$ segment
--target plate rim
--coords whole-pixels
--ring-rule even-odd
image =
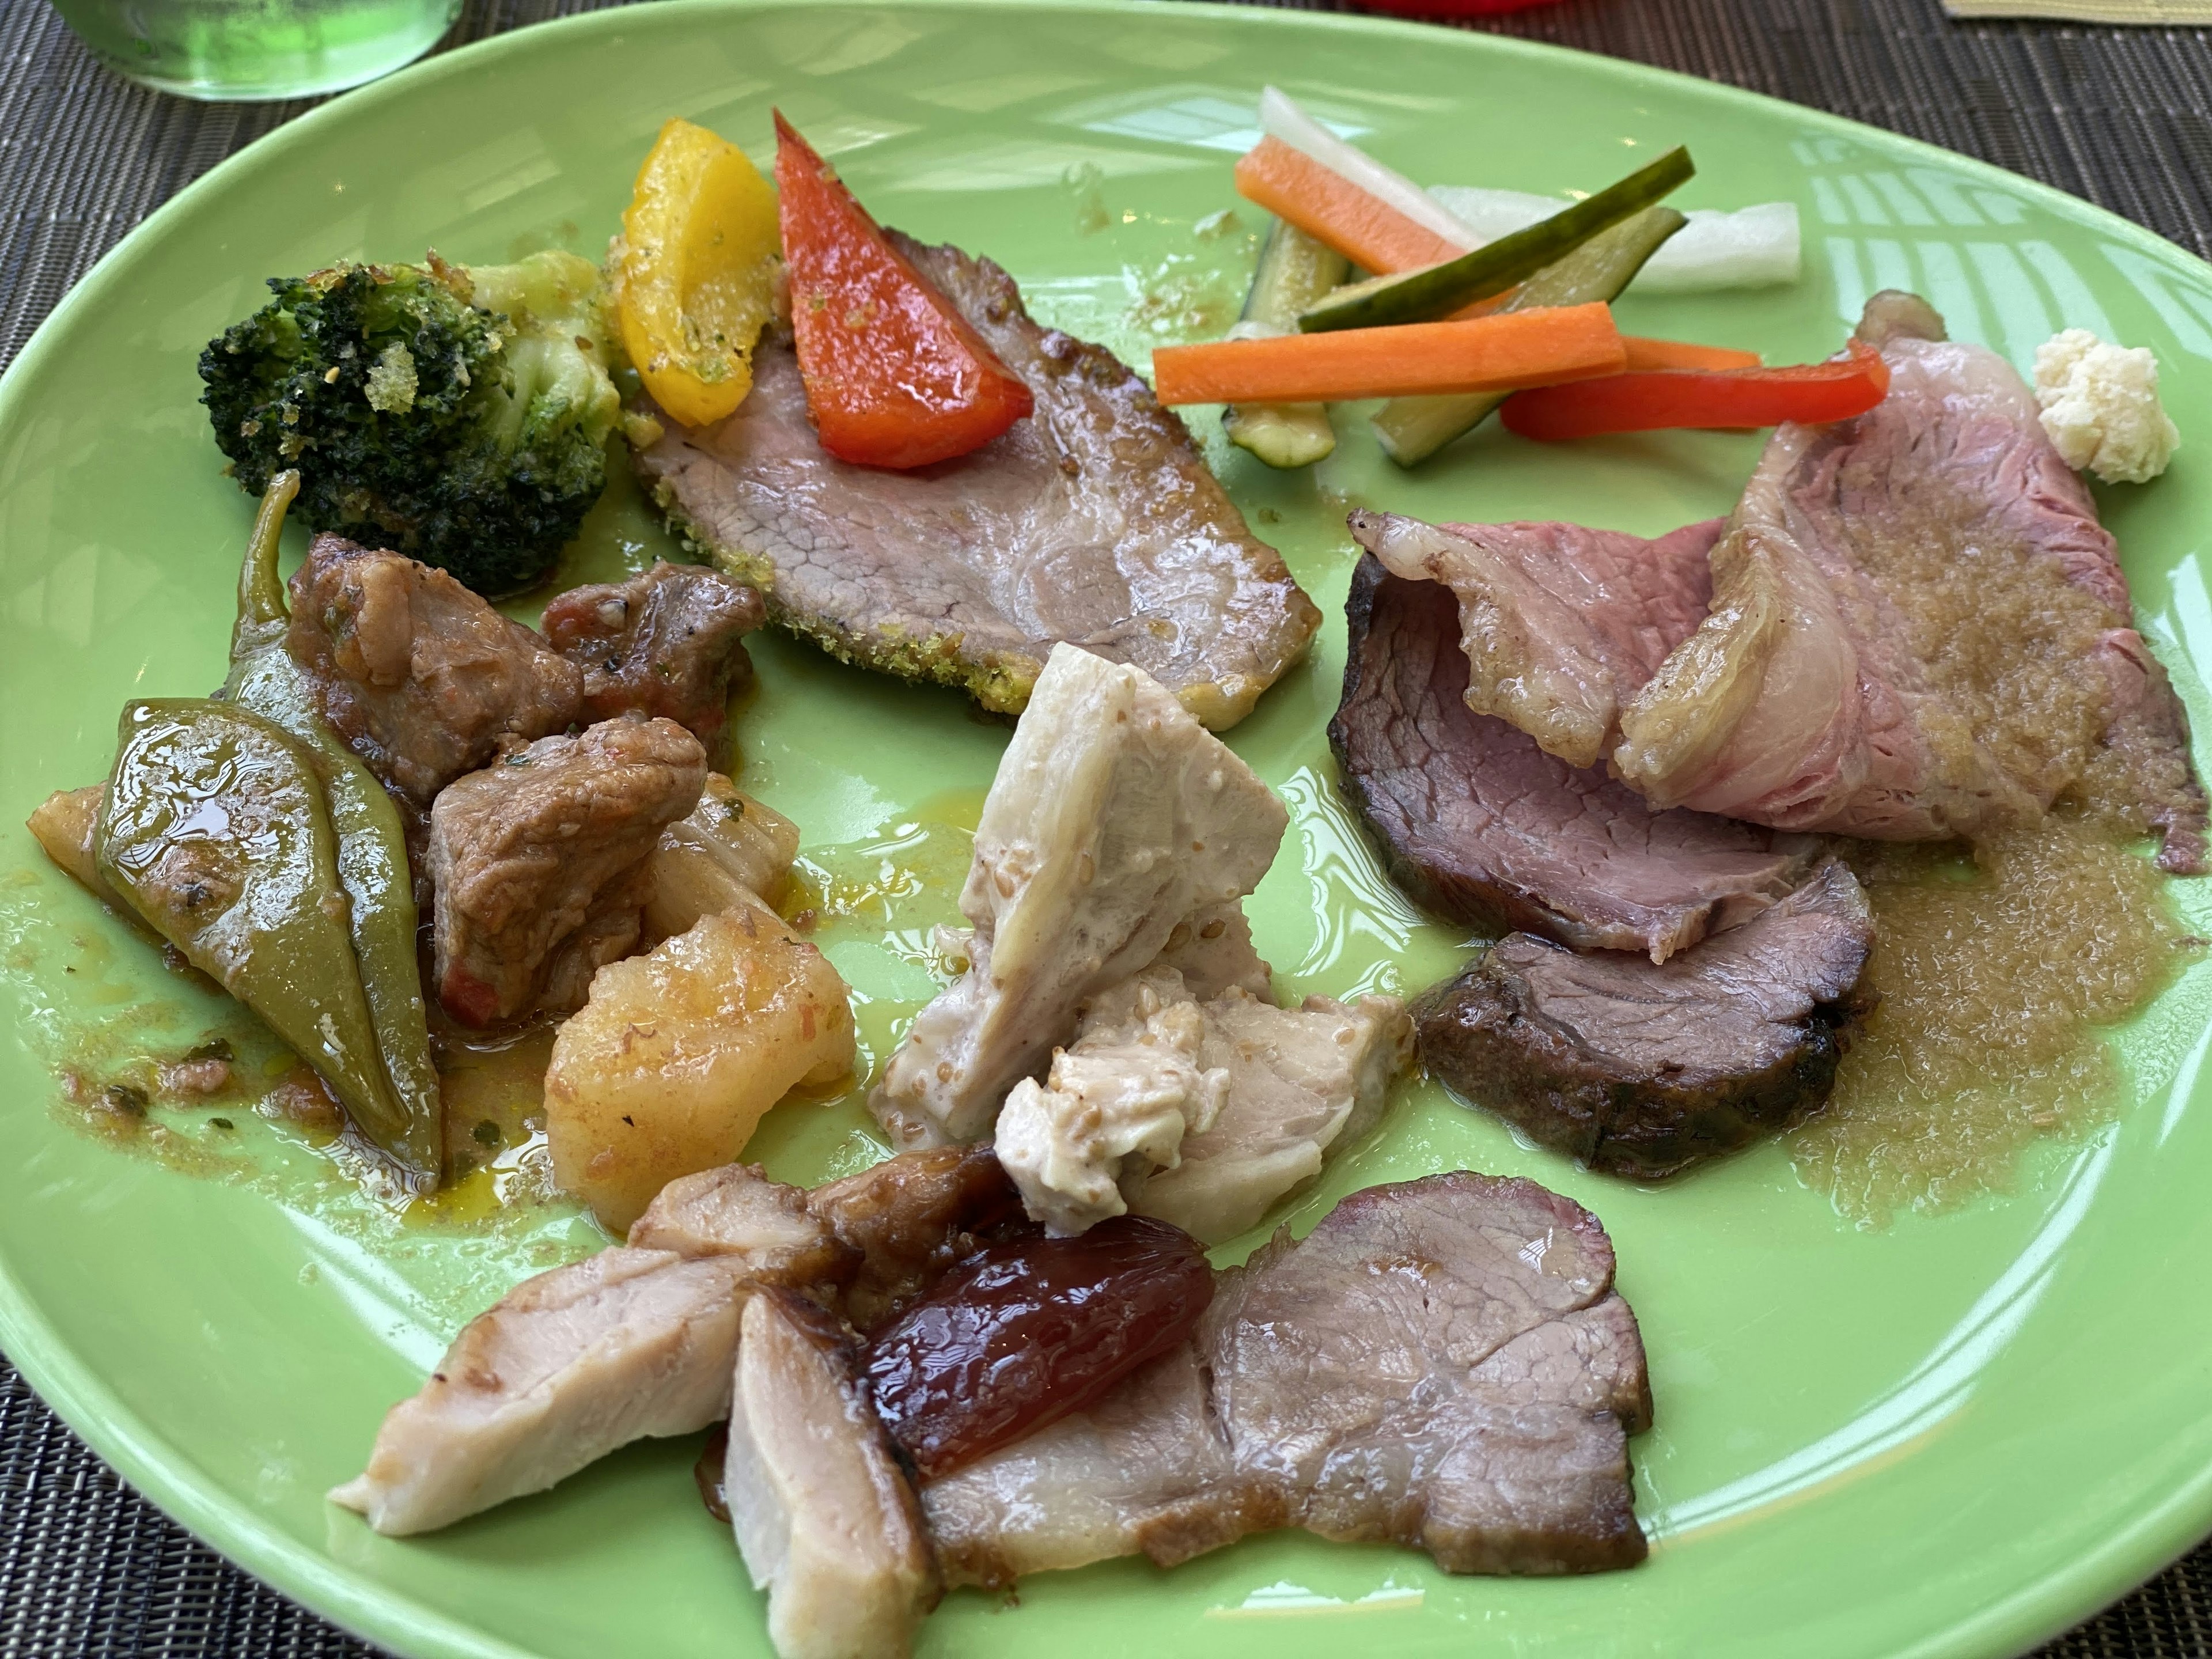
[[[1568,59],[1577,70],[1687,91],[1710,103],[1788,117],[1844,137],[1936,159],[2039,200],[2201,280],[2212,276],[2212,264],[2138,223],[2057,187],[1940,145],[1771,95],[1680,71],[1539,40],[1370,14],[1315,12],[1210,0],[659,0],[643,18],[624,3],[515,28],[427,58],[328,100],[252,141],[170,197],[102,255],[57,302],[0,374],[0,426],[67,334],[141,257],[231,182],[359,112],[571,37],[620,32],[630,21],[679,28],[688,17],[823,9],[1141,15],[1170,9],[1257,29],[1368,34],[1433,44],[1440,30],[1462,44],[1457,49],[1541,63]],[[353,1634],[416,1659],[542,1659],[538,1654],[389,1587],[367,1585],[329,1554],[302,1546],[198,1480],[191,1458],[121,1399],[63,1337],[0,1255],[0,1348],[43,1403],[133,1489],[198,1540],[266,1585]],[[1903,1649],[1898,1659],[2011,1659],[2089,1619],[2212,1536],[2212,1462],[2207,1462],[2090,1553]]]

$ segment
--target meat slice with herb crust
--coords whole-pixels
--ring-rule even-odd
[[[1274,550],[1253,537],[1177,418],[1110,352],[1035,324],[1003,270],[950,247],[928,247],[890,232],[892,241],[951,301],[1034,396],[1035,413],[969,456],[907,473],[846,465],[824,453],[809,421],[804,388],[788,336],[763,339],[754,356],[754,388],[733,416],[698,432],[676,427],[636,458],[642,481],[684,535],[728,572],[762,588],[771,620],[863,666],[963,688],[989,710],[1019,713],[1054,642],[1066,641],[1151,673],[1209,728],[1232,726],[1305,650],[1321,618]]]
[[[565,730],[579,717],[583,690],[582,675],[535,632],[509,619],[450,575],[393,552],[368,549],[327,532],[314,538],[307,558],[290,580],[291,616],[287,649],[317,683],[325,719],[386,784],[420,808],[452,781],[489,763],[503,745]]]
[[[711,747],[725,725],[731,692],[750,680],[752,668],[741,636],[762,625],[765,613],[758,592],[705,566],[660,562],[624,583],[578,586],[557,595],[545,608],[542,625],[551,647],[581,669],[583,717],[597,722],[629,711],[673,719]]]

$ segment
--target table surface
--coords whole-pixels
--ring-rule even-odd
[[[1572,0],[1482,24],[1498,31],[1656,64],[1830,111],[1972,155],[2087,198],[2212,259],[2212,31],[1951,21],[1934,0]],[[52,1414],[0,1358],[0,1659],[369,1658],[375,1652],[232,1567],[136,1496]],[[70,286],[149,212],[210,167],[309,106],[193,105],[122,83],[94,64],[44,0],[0,0],[0,368]],[[2212,1659],[2212,1545],[2207,1545],[2111,1610],[2045,1649],[2040,1659]],[[603,0],[471,0],[444,48],[603,3]]]

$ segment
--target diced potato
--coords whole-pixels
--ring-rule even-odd
[[[556,1182],[586,1200],[606,1226],[622,1232],[672,1179],[736,1160],[762,1117],[794,1085],[828,1084],[850,1070],[855,1056],[854,1027],[846,986],[819,950],[764,909],[742,905],[700,921],[650,951],[599,969],[586,1006],[559,1029],[544,1084],[547,1127]]]
[[[667,939],[685,932],[702,919],[741,905],[757,904],[772,908],[782,895],[799,843],[799,828],[790,820],[738,791],[726,776],[710,772],[700,801],[694,812],[665,830],[648,864],[650,889],[646,922],[651,936]]]

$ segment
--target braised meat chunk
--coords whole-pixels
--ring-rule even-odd
[[[332,534],[316,537],[307,560],[291,579],[290,654],[318,683],[325,718],[386,784],[422,807],[455,778],[487,764],[505,744],[563,731],[576,720],[582,704],[583,678],[575,665],[555,653],[537,633],[508,619],[452,576],[394,553],[363,548]]]
[[[1857,989],[1874,933],[1866,895],[1842,864],[1828,862],[1799,890],[1742,926],[1716,935],[1661,965],[1617,951],[1577,954],[1519,933],[1498,942],[1461,976],[1427,995],[1415,1008],[1419,1053],[1433,1075],[1553,1146],[1594,1166],[1638,1176],[1661,1176],[1796,1123],[1827,1101],[1844,1044],[1869,1004]]]
[[[435,891],[435,975],[439,999],[453,1018],[472,1026],[511,1018],[534,1006],[555,976],[556,954],[574,937],[587,945],[593,968],[627,954],[639,941],[647,890],[640,869],[665,827],[693,810],[705,784],[705,755],[699,740],[672,720],[630,715],[594,725],[578,737],[548,737],[445,787],[433,805],[427,865]],[[568,997],[589,983],[589,972],[572,962],[559,975]]]
[[[1306,650],[1321,618],[1275,550],[1254,538],[1180,421],[1112,354],[1035,324],[1004,270],[950,247],[928,247],[892,234],[892,241],[959,311],[1034,397],[1034,414],[969,456],[906,472],[848,465],[824,453],[811,422],[795,353],[788,336],[764,337],[753,354],[753,389],[731,417],[695,432],[670,422],[666,436],[635,458],[641,480],[679,529],[730,572],[763,589],[771,619],[849,662],[964,689],[988,709],[1018,714],[1057,641],[1146,670],[1209,728],[1232,726]]]
[[[673,719],[711,746],[725,724],[731,691],[750,678],[751,670],[741,636],[761,625],[766,614],[759,592],[704,566],[662,562],[623,584],[579,586],[558,595],[545,608],[542,627],[553,648],[581,669],[584,718],[596,722],[629,711]]]

